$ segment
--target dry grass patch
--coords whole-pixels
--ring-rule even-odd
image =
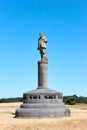
[[[4,104],[0,103],[0,130],[87,130],[87,105],[81,104],[83,105],[80,105],[66,106],[69,107],[71,111],[71,117],[63,118],[45,118],[41,119],[43,118],[35,119],[22,119],[14,118],[14,114],[15,110],[19,107],[21,103],[6,103]]]

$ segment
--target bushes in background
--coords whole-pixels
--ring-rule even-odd
[[[82,103],[87,104],[87,97],[79,96],[79,97],[75,95],[71,96],[64,96],[63,99],[64,103],[70,105],[74,105],[78,103]]]
[[[0,99],[0,103],[4,103],[17,102],[22,102],[22,98],[21,97],[17,97],[15,98],[4,98]]]

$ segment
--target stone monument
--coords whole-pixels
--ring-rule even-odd
[[[49,89],[48,86],[48,59],[46,55],[46,48],[47,38],[43,35],[42,31],[41,33],[39,33],[38,43],[38,47],[37,50],[39,50],[41,55],[41,59],[42,60],[38,61],[38,85],[37,89],[29,91],[23,94],[23,103],[20,107],[20,108],[17,109],[15,113],[15,117],[22,118],[29,118],[33,117],[33,118],[37,117],[41,118],[46,117],[63,117],[70,116],[70,110],[67,108],[66,107],[63,102],[63,97],[62,93],[54,90]]]

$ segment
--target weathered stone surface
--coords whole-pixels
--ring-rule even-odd
[[[54,90],[52,90],[48,88],[47,79],[47,75],[48,75],[47,73],[48,69],[47,65],[49,65],[45,62],[38,62],[38,85],[37,89],[29,91],[23,94],[23,104],[21,104],[20,108],[16,110],[15,115],[15,117],[20,117],[24,118],[27,117],[25,118],[38,117],[42,118],[45,117],[63,117],[70,116],[70,110],[67,108],[66,107],[63,102],[63,97],[62,93]]]
[[[43,117],[47,118],[50,117],[48,118],[59,117],[65,117],[70,116],[70,112],[69,109],[65,108],[66,107],[58,108],[59,107],[55,108],[51,108],[53,107],[47,108],[49,107],[45,108],[44,107],[42,108],[36,108],[32,107],[34,108],[21,108],[16,111],[16,116],[20,118],[26,118],[24,117],[31,118],[39,118],[37,117],[41,118],[45,118]]]
[[[18,117],[30,117],[28,118],[35,117],[60,117],[69,116],[70,114],[70,110],[67,108],[66,107],[63,102],[62,99],[63,101],[62,93],[52,90],[48,89],[37,89],[35,90],[34,90],[27,92],[23,94],[23,104],[21,104],[20,108],[16,110],[15,116]]]
[[[41,88],[48,88],[48,80],[47,82],[48,76],[47,78],[48,74],[48,64],[47,63],[42,61],[43,62],[38,62],[38,89]]]

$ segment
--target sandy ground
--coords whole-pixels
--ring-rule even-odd
[[[42,118],[36,119],[22,119],[14,118],[14,113],[16,109],[20,106],[20,103],[0,103],[0,130],[87,130],[87,105],[76,105],[68,106],[66,107],[70,108],[71,112],[71,116],[66,118],[48,118],[40,119]]]

